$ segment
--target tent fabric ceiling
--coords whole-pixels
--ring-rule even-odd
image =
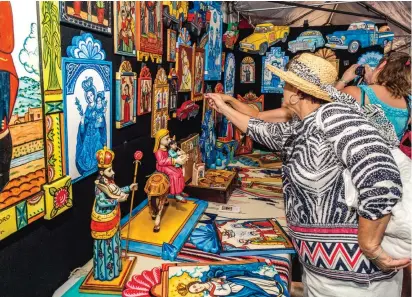
[[[403,48],[410,48],[411,36],[410,32],[411,24],[411,2],[407,1],[360,1],[356,2],[340,1],[286,1],[282,3],[276,3],[268,1],[237,1],[233,3],[233,11],[232,18],[239,12],[240,17],[246,18],[253,26],[260,23],[269,22],[278,25],[288,25],[292,27],[301,27],[306,19],[310,26],[339,25],[348,25],[356,21],[369,20],[378,23],[383,23],[387,22],[396,37],[392,45],[392,49]],[[317,7],[325,8],[331,10],[343,11],[363,15],[359,16],[319,10],[318,11]],[[385,19],[387,17],[393,19],[401,25],[399,26]],[[293,4],[309,6],[312,7],[293,7]],[[404,29],[409,27],[409,33]],[[366,16],[377,16],[375,18]],[[368,9],[368,6],[372,8],[372,10]]]

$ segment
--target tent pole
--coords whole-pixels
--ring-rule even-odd
[[[312,9],[302,15],[298,17],[292,21],[291,21],[288,23],[286,24],[289,26],[302,19],[315,11],[315,9]]]
[[[264,8],[260,8],[244,10],[241,12],[251,12],[262,11],[273,10],[290,9],[298,7],[296,6],[292,6],[295,4],[288,5],[290,4],[285,4],[289,6],[285,6],[278,7]],[[320,4],[306,5],[312,8],[313,7],[315,7],[327,5],[331,5],[345,3],[344,1],[339,1],[341,2],[331,2]],[[284,5],[284,2],[280,2],[283,3]],[[271,2],[273,1],[268,1]]]
[[[313,9],[317,10],[336,13],[349,15],[356,16],[365,17],[369,18],[374,19],[386,20],[386,17],[363,14],[345,11],[337,10],[330,9],[321,7],[316,7]],[[305,8],[313,8],[313,6],[292,2],[286,3],[288,2],[276,1],[270,1],[268,2],[279,4],[283,4],[285,5],[298,7]],[[322,4],[324,5],[328,5],[329,3],[327,4]]]

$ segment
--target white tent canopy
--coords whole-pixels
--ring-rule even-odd
[[[254,25],[265,22],[270,22],[276,25],[288,25],[292,27],[301,27],[307,19],[309,26],[342,25],[348,25],[354,22],[365,20],[369,20],[378,23],[387,23],[392,31],[395,33],[395,39],[391,46],[393,50],[410,50],[411,34],[411,2],[409,1],[345,1],[235,1],[227,4],[226,12],[228,15],[228,21],[235,21],[244,18]]]

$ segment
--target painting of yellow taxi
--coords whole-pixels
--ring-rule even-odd
[[[289,34],[290,30],[288,26],[276,26],[270,23],[264,23],[256,26],[253,34],[242,40],[239,45],[239,49],[244,52],[255,54],[264,55],[267,51],[269,47],[275,44],[280,41],[286,42],[287,38]]]

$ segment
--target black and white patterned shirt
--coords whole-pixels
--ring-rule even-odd
[[[402,186],[399,171],[388,146],[379,133],[369,122],[362,113],[343,103],[330,103],[322,108],[321,114],[322,128],[316,124],[316,111],[301,120],[296,120],[285,123],[269,123],[256,119],[250,119],[247,134],[254,140],[273,150],[282,150],[283,166],[283,189],[286,202],[286,215],[292,238],[302,263],[309,269],[327,277],[364,283],[392,277],[395,273],[383,273],[366,258],[359,249],[357,238],[358,218],[361,216],[368,219],[375,220],[389,213],[402,196]],[[358,209],[349,208],[345,203],[343,175],[345,168],[349,169],[353,182],[359,193]]]

